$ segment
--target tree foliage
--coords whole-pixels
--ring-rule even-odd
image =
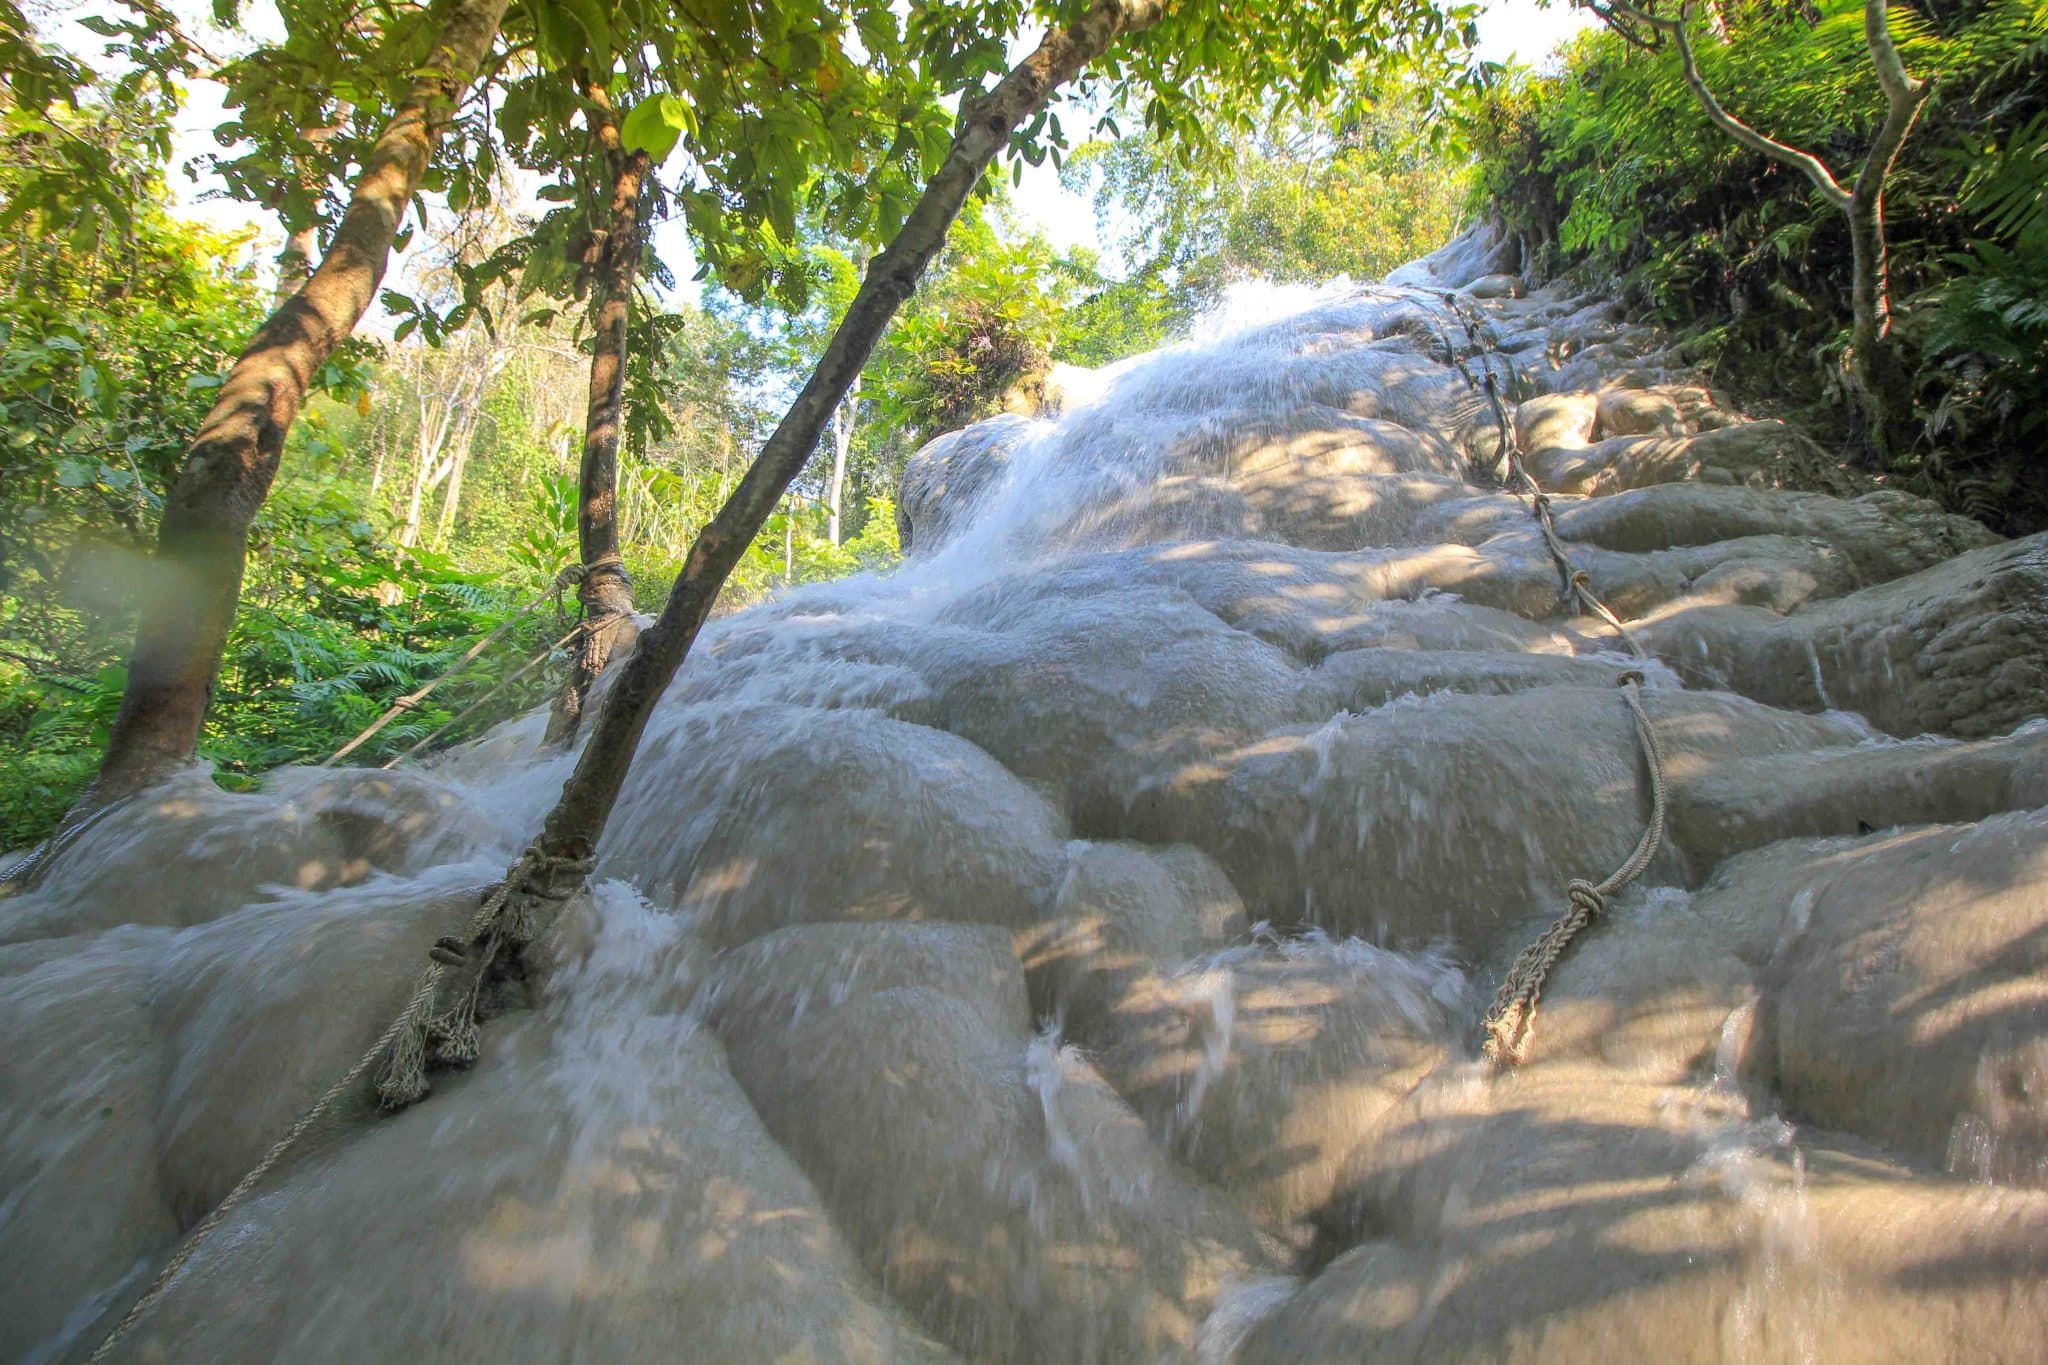
[[[1152,138],[1128,138],[1085,146],[1065,167],[1069,186],[1092,194],[1103,233],[1141,281],[1151,281],[1184,312],[1213,301],[1232,282],[1255,277],[1284,283],[1325,281],[1340,275],[1373,280],[1453,236],[1463,210],[1466,180],[1440,139],[1441,125],[1430,118],[1433,93],[1415,80],[1383,80],[1375,87],[1354,73],[1350,99],[1308,109],[1274,110],[1252,130],[1221,133],[1192,154]]]

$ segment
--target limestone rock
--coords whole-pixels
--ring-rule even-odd
[[[1687,425],[1678,401],[1670,394],[1654,390],[1614,389],[1599,395],[1595,431],[1602,437],[1640,435],[1685,435]]]
[[[1541,395],[1518,403],[1514,413],[1515,438],[1522,451],[1533,452],[1554,448],[1565,449],[1582,448],[1588,444],[1595,428],[1600,399],[1591,393],[1559,393]]]
[[[875,1276],[937,1335],[974,1359],[998,1361],[1192,1359],[1203,1318],[1226,1282],[1261,1269],[1264,1253],[1244,1216],[1162,1159],[1139,1121],[1079,1057],[1048,1041],[990,1023],[981,954],[968,955],[912,984],[848,967],[840,946],[809,928],[783,931],[785,942],[733,963],[738,999],[765,999],[750,977],[795,955],[828,983],[798,1006],[721,1015],[735,1071],[778,1141],[802,1163]]]
[[[1783,1096],[1789,1109],[1814,1122],[1867,1136],[1921,1164],[1981,1179],[2048,1187],[2048,815],[2003,815],[1969,827],[1929,827],[1850,850],[1825,851],[1792,886],[1787,941],[1770,962],[1756,1069]]]

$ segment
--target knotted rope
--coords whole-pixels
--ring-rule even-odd
[[[1484,1053],[1499,1069],[1519,1065],[1526,1057],[1542,990],[1552,968],[1580,932],[1606,909],[1608,898],[1638,879],[1661,845],[1666,820],[1667,796],[1662,745],[1641,698],[1646,676],[1637,669],[1622,673],[1617,681],[1628,707],[1649,776],[1651,813],[1632,853],[1624,863],[1599,884],[1575,878],[1567,884],[1568,910],[1515,958],[1486,1015]],[[1593,590],[1590,574],[1574,562],[1557,530],[1551,500],[1525,467],[1511,417],[1500,393],[1483,324],[1446,292],[1442,301],[1460,321],[1484,369],[1482,387],[1493,412],[1499,434],[1496,461],[1510,490],[1528,495],[1532,514],[1549,555],[1559,572],[1563,596],[1610,627],[1639,661],[1650,657],[1619,617]],[[1460,365],[1469,386],[1474,384],[1470,371]]]
[[[461,935],[443,936],[429,951],[429,959],[404,1007],[365,1052],[313,1102],[216,1206],[192,1229],[149,1286],[89,1357],[86,1365],[98,1365],[157,1302],[214,1231],[338,1103],[382,1061],[374,1086],[380,1108],[389,1111],[401,1110],[429,1094],[430,1068],[467,1068],[480,1056],[479,1005],[493,968],[503,953],[520,951],[545,928],[539,906],[573,898],[592,868],[588,860],[552,859],[531,845],[483,898]]]
[[[1667,797],[1662,746],[1640,697],[1644,678],[1640,671],[1622,673],[1619,683],[1636,730],[1650,782],[1651,813],[1629,859],[1597,885],[1575,878],[1567,887],[1569,909],[1516,958],[1496,994],[1485,1020],[1485,1055],[1499,1068],[1519,1065],[1525,1058],[1538,1004],[1549,972],[1575,937],[1606,908],[1607,899],[1634,881],[1645,870],[1661,843],[1666,817]]]
[[[602,569],[614,569],[622,577],[630,577],[625,571],[624,561],[620,553],[614,550],[601,554],[587,563],[566,565],[557,575],[557,589],[580,584]]]
[[[632,580],[620,552],[613,550],[604,552],[586,563],[565,565],[558,573],[550,590],[556,602],[558,621],[563,619],[561,600],[566,589],[572,586],[580,587],[603,571],[609,571],[630,588]],[[589,602],[583,602],[583,609],[588,612]]]

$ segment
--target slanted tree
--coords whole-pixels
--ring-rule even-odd
[[[490,52],[508,0],[453,0],[437,13],[430,52],[365,159],[354,192],[321,262],[302,287],[267,318],[226,377],[170,492],[159,529],[155,571],[148,577],[125,689],[99,774],[80,799],[74,818],[126,796],[191,760],[204,720],[242,581],[249,528],[276,475],[285,440],[320,367],[353,331],[377,294],[400,223],[427,171],[435,145],[459,98]]]
[[[1060,135],[1049,105],[1059,89],[1096,67],[1124,93],[1146,90],[1145,122],[1162,133],[1205,144],[1216,121],[1247,127],[1270,100],[1313,102],[1325,96],[1344,64],[1359,56],[1387,59],[1404,43],[1403,59],[1421,63],[1472,32],[1467,11],[1452,25],[1424,0],[1397,0],[1383,7],[1344,0],[1252,8],[1221,0],[1091,0],[1058,7],[1061,18],[1031,53],[982,95],[963,98],[951,145],[892,240],[875,256],[809,378],[726,503],[698,536],[656,624],[642,636],[535,845],[546,868],[586,868],[607,823],[647,720],[708,618],[722,584],[802,469],[895,312],[911,294],[996,155],[1014,142],[1026,160],[1042,160],[1041,134]]]
[[[1874,456],[1885,462],[1910,412],[1909,381],[1892,345],[1889,257],[1884,204],[1887,183],[1934,87],[1908,73],[1890,29],[1890,0],[1863,0],[1864,39],[1884,102],[1883,111],[1852,180],[1845,186],[1820,156],[1767,135],[1737,117],[1722,104],[1702,75],[1693,43],[1694,0],[1682,0],[1675,15],[1659,10],[1653,0],[1580,0],[1626,41],[1653,50],[1668,42],[1676,51],[1683,79],[1711,123],[1746,148],[1805,175],[1825,201],[1845,216],[1850,236],[1852,328],[1848,372],[1850,391]],[[1709,11],[1708,30],[1719,41],[1728,36],[1725,18],[1716,6]]]

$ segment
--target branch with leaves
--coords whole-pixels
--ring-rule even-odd
[[[1684,0],[1675,16],[1629,0],[1585,0],[1585,7],[1626,40],[1655,50],[1667,40],[1677,53],[1683,79],[1711,123],[1746,148],[1805,175],[1825,202],[1847,217],[1852,247],[1852,337],[1849,355],[1851,386],[1864,422],[1865,438],[1880,461],[1887,457],[1907,398],[1895,357],[1889,354],[1891,315],[1888,244],[1885,236],[1883,203],[1886,184],[1934,86],[1908,73],[1891,32],[1889,0],[1863,0],[1864,39],[1885,101],[1884,113],[1851,185],[1845,186],[1817,154],[1770,137],[1729,112],[1702,76],[1692,36],[1693,0]]]

